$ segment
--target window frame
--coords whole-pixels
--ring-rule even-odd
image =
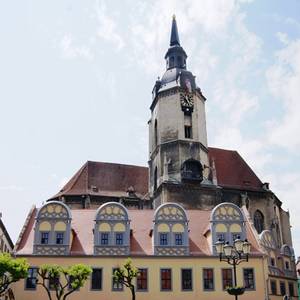
[[[146,272],[146,279],[142,278],[143,279],[139,279],[137,275],[136,280],[136,291],[139,292],[148,292],[149,280],[148,272],[148,268],[147,268],[142,267],[138,268],[139,273],[141,269],[142,270]],[[146,280],[146,289],[139,288],[138,285],[138,281],[140,280]]]
[[[275,280],[270,280],[270,287],[271,295],[275,295],[279,294],[276,292],[278,292],[277,287],[277,281]],[[273,291],[273,286],[274,288],[274,294]],[[273,284],[275,285],[272,285]]]
[[[115,244],[115,245],[119,246],[123,246],[124,244],[124,232],[115,232],[115,242],[114,240]],[[118,239],[117,237],[120,235],[122,237],[121,241],[123,242],[121,244],[117,243]]]
[[[181,291],[185,292],[188,291],[193,291],[193,269],[191,268],[182,268],[181,271]],[[184,284],[182,283],[184,283],[183,279],[184,275],[183,276],[184,271],[190,271],[190,288],[184,288]]]
[[[172,269],[170,268],[160,268],[160,291],[163,292],[168,292],[172,291],[173,286],[172,283]],[[163,288],[163,281],[162,274],[163,276],[162,272],[165,271],[169,271],[170,273],[170,279],[165,279],[163,280],[168,280],[170,283],[170,288],[168,289]]]
[[[256,289],[255,271],[255,269],[253,268],[243,268],[243,282],[245,289],[245,290],[250,291],[255,291]],[[246,270],[252,270],[253,276],[253,288],[246,288],[245,273]]]
[[[298,297],[296,296],[295,295],[295,288],[294,283],[289,281],[288,284],[288,288],[289,296],[292,297]],[[290,288],[291,286],[292,288],[291,290]],[[291,292],[292,289],[292,293]]]
[[[108,232],[99,232],[99,244],[102,246],[108,246],[110,244],[109,241],[110,233]],[[102,235],[107,235],[107,243],[102,243],[103,237],[102,239]]]
[[[280,296],[285,296],[286,294],[286,286],[285,281],[281,281],[279,282],[280,292]],[[282,288],[282,287],[284,287],[284,294]]]
[[[37,274],[39,268],[35,266],[30,266],[28,269],[28,275],[25,279],[24,277],[24,290],[31,291],[33,291],[37,289],[37,284],[35,281],[35,286],[31,288],[27,287],[28,278],[29,279],[34,279],[36,280],[38,276],[38,272]],[[30,270],[36,270],[36,277],[29,277],[30,273],[29,269]]]
[[[118,270],[118,268],[116,267],[114,268],[112,268],[112,291],[115,292],[120,292],[124,291],[124,285],[122,283],[118,282],[115,281],[113,275],[116,270]],[[119,288],[115,288],[114,285],[115,284],[121,285],[121,287]]]
[[[103,268],[101,267],[92,267],[92,270],[90,282],[90,291],[102,291],[103,289]],[[101,273],[100,288],[93,288],[93,276],[94,270],[98,270],[99,271],[100,269]]]
[[[64,245],[65,239],[65,232],[61,231],[55,231],[55,244],[58,245]],[[58,234],[62,234],[62,243],[57,243],[57,238],[58,240],[57,236]]]
[[[50,237],[50,231],[40,231],[40,244],[43,245],[49,245]],[[43,242],[43,235],[46,234],[47,234],[47,243],[43,243],[42,240]]]
[[[173,233],[174,239],[174,245],[177,246],[183,246],[184,244],[184,237],[182,232],[175,232]],[[181,240],[181,243],[179,244],[177,244],[177,240]],[[177,235],[178,237],[180,234],[181,239],[177,239]]]
[[[193,139],[192,126],[190,125],[184,125],[184,135],[185,139]]]
[[[159,232],[159,246],[169,246],[169,233],[163,232]],[[167,243],[163,244],[161,243],[162,239],[161,236],[164,235],[165,235],[166,239],[165,238],[166,242]]]
[[[202,283],[203,291],[208,292],[215,291],[215,275],[214,268],[203,268],[202,271]],[[212,283],[212,288],[205,288],[205,280],[208,280],[204,277],[205,271],[206,271],[210,270],[212,271],[212,279],[211,277]]]
[[[226,286],[229,287],[233,287],[234,283],[233,280],[234,282],[233,273],[233,269],[231,268],[223,268],[221,269],[222,281],[222,289],[225,290],[226,290]],[[231,272],[231,285],[226,285],[225,287],[224,281],[225,279],[224,274],[225,276],[224,271],[231,271],[230,274]],[[230,279],[226,278],[226,281],[229,281]]]

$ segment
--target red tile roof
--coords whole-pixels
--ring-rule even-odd
[[[129,217],[131,221],[130,226],[132,232],[130,240],[130,250],[132,256],[138,256],[153,255],[152,242],[152,238],[150,232],[153,228],[154,210],[129,210]],[[72,210],[72,221],[71,225],[74,236],[71,247],[71,251],[70,255],[93,255],[93,233],[96,210],[88,209],[83,209],[79,210]],[[210,219],[211,211],[197,210],[187,210],[187,216],[189,220],[189,234],[190,256],[207,255],[211,255],[210,247],[207,239],[204,234],[210,226]],[[36,210],[34,210],[28,223],[20,242],[16,250],[16,254],[20,256],[25,255],[31,255],[33,250],[34,232],[35,221],[34,219]],[[259,246],[251,230],[248,222],[246,222],[248,239],[252,245],[252,253],[258,253]]]
[[[87,161],[69,181],[60,192],[50,199],[54,199],[60,196],[69,195],[93,195],[113,197],[124,197],[128,196],[128,190],[133,189],[139,198],[146,198],[148,191],[148,168],[139,166],[110,163],[97,162]],[[209,148],[209,158],[215,162],[218,185],[225,187],[250,190],[262,190],[262,183],[250,167],[236,151],[214,148]]]
[[[148,168],[139,166],[110,163],[87,161],[77,172],[62,189],[60,192],[51,198],[52,199],[65,195],[93,195],[117,197],[124,197],[128,196],[128,190],[133,190],[138,197],[142,198],[148,193]]]
[[[250,167],[239,154],[237,151],[214,148],[209,147],[209,157],[211,161],[214,159],[215,163],[218,185],[225,187],[229,187],[241,189],[252,190],[262,190],[262,182],[256,175]]]

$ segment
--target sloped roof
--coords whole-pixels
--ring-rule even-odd
[[[100,196],[123,197],[128,196],[127,190],[133,191],[139,198],[143,198],[148,193],[148,168],[139,166],[129,165],[110,163],[87,161],[67,183],[61,190],[60,192],[51,198],[52,199],[65,195],[96,195]]]
[[[209,157],[211,161],[214,160],[215,162],[216,172],[218,184],[223,187],[230,187],[239,189],[254,190],[262,190],[262,183],[261,181],[250,167],[240,155],[237,151],[215,148],[209,147]]]
[[[152,242],[152,238],[150,232],[153,228],[154,210],[129,210],[130,226],[132,233],[130,239],[130,252],[132,256],[142,256],[153,255]],[[93,233],[96,210],[92,209],[81,209],[79,210],[72,210],[72,221],[71,225],[74,236],[72,242],[70,256],[82,255],[93,255]],[[186,210],[189,223],[189,234],[190,256],[211,255],[210,247],[207,239],[204,234],[208,229],[210,225],[210,219],[211,211],[207,210]],[[20,256],[25,255],[32,255],[33,249],[35,218],[36,210],[32,210],[30,220],[27,224],[19,244],[16,248],[16,254]],[[255,254],[259,253],[259,246],[251,230],[250,225],[247,220],[246,224],[247,232],[247,237],[252,245],[252,253]]]
[[[148,184],[149,176],[147,167],[110,163],[87,161],[77,172],[62,189],[60,192],[50,199],[54,199],[66,195],[93,195],[113,197],[128,197],[128,190],[135,191],[136,196],[140,198],[146,198],[148,191]],[[214,160],[215,164],[218,183],[219,186],[238,189],[253,190],[262,190],[262,182],[250,167],[239,154],[237,151],[228,150],[209,147],[209,157],[211,161]]]

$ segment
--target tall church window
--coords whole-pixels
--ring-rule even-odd
[[[169,68],[173,68],[174,66],[174,64],[175,60],[173,56],[171,56],[169,60]]]
[[[254,225],[258,233],[261,233],[264,229],[264,216],[261,211],[257,210],[256,210],[254,214]]]
[[[190,139],[192,139],[192,118],[191,114],[189,114],[185,112],[184,115],[184,130],[185,138]]]
[[[157,146],[158,142],[158,131],[157,124],[157,120],[155,120],[154,129],[154,145]]]
[[[157,182],[158,178],[157,171],[157,167],[155,167],[154,174],[153,185],[154,183],[154,192],[157,188]]]

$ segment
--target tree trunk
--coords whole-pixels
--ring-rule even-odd
[[[130,288],[132,296],[132,300],[135,300],[135,288],[136,287],[132,286]]]

